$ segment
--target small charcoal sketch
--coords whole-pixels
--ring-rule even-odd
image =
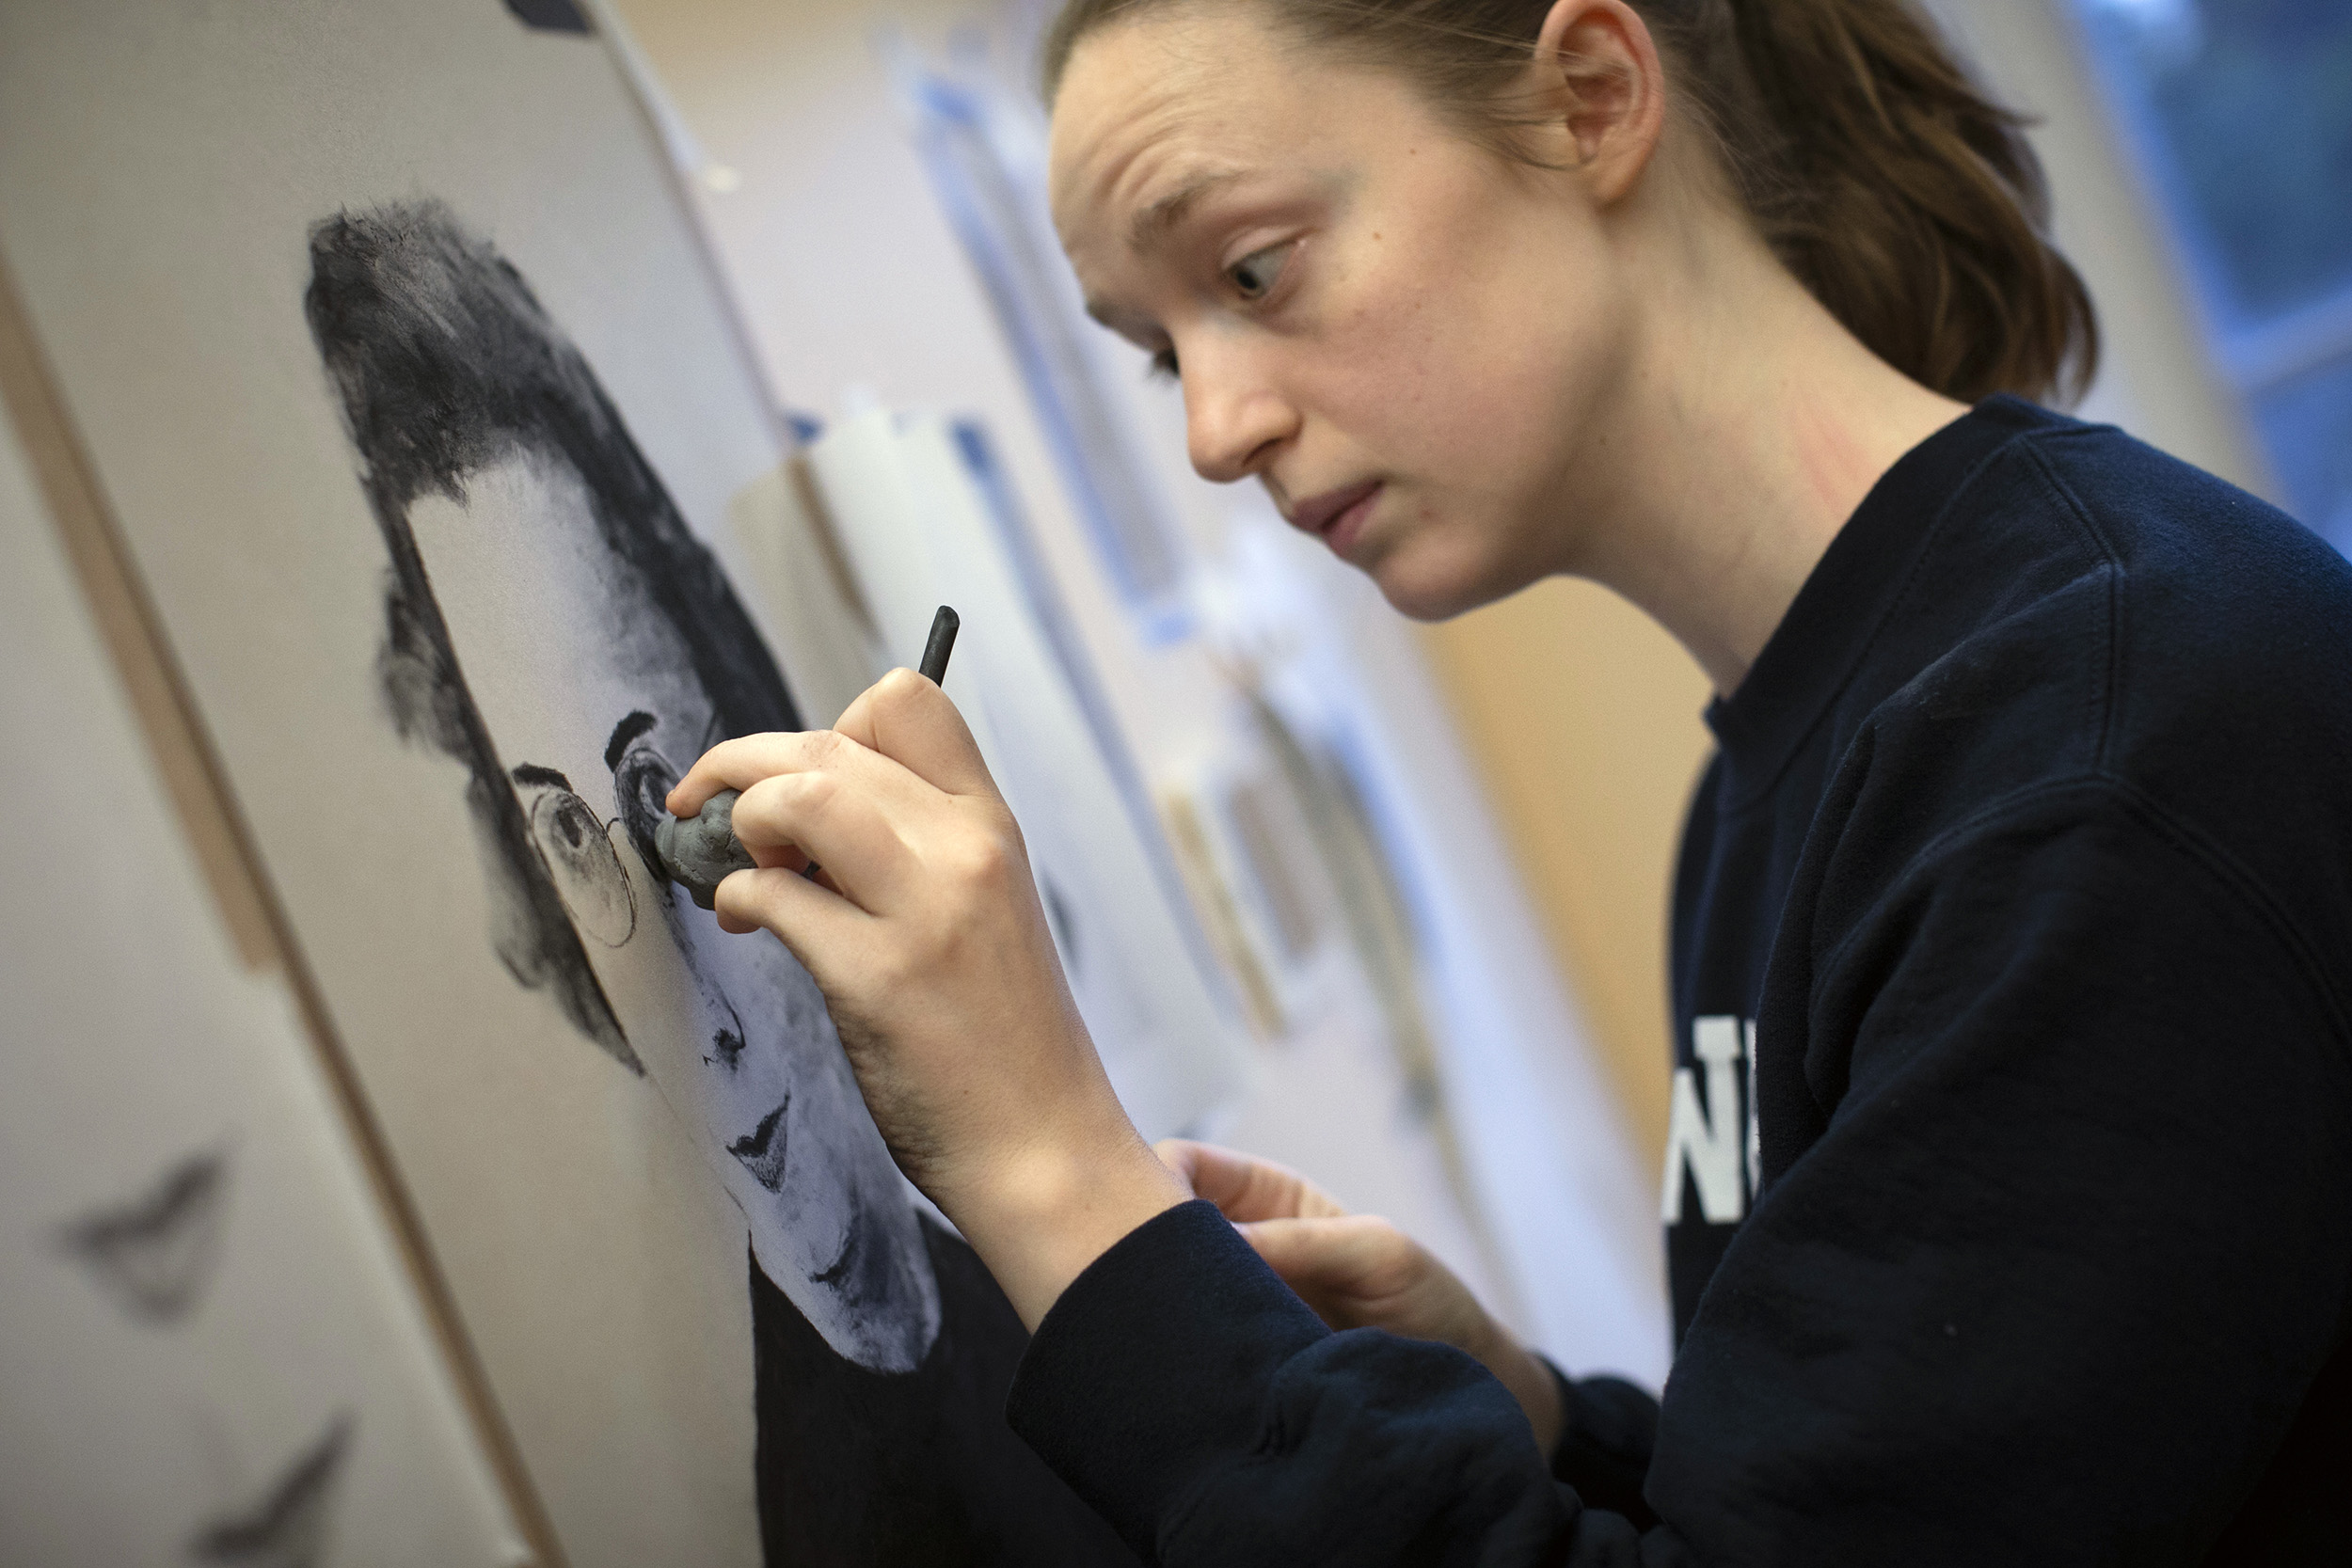
[[[313,1568],[325,1560],[334,1495],[357,1425],[348,1414],[334,1418],[323,1434],[292,1460],[264,1494],[201,1526],[188,1542],[187,1553],[197,1562],[233,1565],[237,1568]]]
[[[1005,1428],[1001,1406],[1025,1339],[1016,1317],[967,1247],[917,1212],[866,1114],[815,983],[778,942],[731,937],[652,866],[662,801],[685,767],[720,738],[802,725],[780,672],[712,552],[693,535],[587,362],[506,258],[435,200],[340,214],[313,229],[306,313],[337,396],[389,562],[380,687],[397,732],[460,762],[479,858],[500,914],[489,941],[517,984],[547,992],[579,1032],[631,1070],[649,1073],[695,1133],[748,1227],[757,1433],[755,1489],[769,1561],[1128,1561],[1117,1540]]]
[[[199,1304],[218,1261],[227,1208],[228,1157],[218,1149],[192,1154],[167,1169],[149,1189],[126,1202],[96,1211],[57,1227],[57,1243],[84,1266],[93,1280],[137,1321],[167,1326],[183,1321]]]
[[[586,16],[573,0],[504,0],[507,10],[526,26],[535,30],[565,33],[584,36],[592,31]]]

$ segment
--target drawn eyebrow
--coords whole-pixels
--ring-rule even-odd
[[[517,784],[555,787],[569,793],[574,793],[566,775],[556,769],[533,764],[521,764],[511,769],[511,778]]]
[[[648,712],[636,709],[622,719],[612,732],[604,753],[608,768],[617,768],[631,743],[656,727],[659,721]]]
[[[1152,248],[1188,216],[1192,209],[1207,195],[1244,177],[1237,170],[1201,176],[1137,213],[1128,225],[1128,244],[1133,250],[1143,251]]]

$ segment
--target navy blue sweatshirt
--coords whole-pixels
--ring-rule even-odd
[[[1841,531],[1737,692],[1708,713],[1721,747],[1694,801],[1677,880],[1673,958],[1677,1067],[1664,1197],[1678,1351],[1661,1402],[1609,1379],[1563,1384],[1568,1425],[1556,1453],[1541,1455],[1512,1396],[1463,1354],[1368,1330],[1329,1332],[1205,1203],[1176,1208],[1127,1236],[1070,1286],[1029,1346],[1009,1405],[1017,1431],[1149,1560],[1172,1565],[2352,1562],[2352,566],[2284,515],[2115,432],[1994,398],[1903,457]]]

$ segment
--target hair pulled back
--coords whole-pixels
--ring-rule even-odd
[[[1924,386],[1964,402],[2005,390],[2034,398],[2080,395],[2099,356],[2096,316],[2082,279],[2045,238],[2048,198],[2038,160],[2022,135],[2023,118],[1985,98],[1910,0],[1626,0],[1648,25],[1665,61],[1680,119],[1714,142],[1724,170],[1767,243],[1800,282],[1871,351]],[[1527,122],[1509,97],[1553,0],[1249,0],[1294,37],[1404,75],[1469,134],[1516,156],[1515,131]],[[1043,79],[1052,95],[1078,41],[1106,24],[1186,0],[1069,0],[1044,42]]]

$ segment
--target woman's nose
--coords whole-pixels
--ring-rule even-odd
[[[1197,472],[1214,483],[1231,483],[1258,472],[1286,440],[1295,434],[1299,419],[1294,405],[1246,367],[1214,352],[1186,359],[1183,370],[1183,390],[1186,413],[1189,458]]]

